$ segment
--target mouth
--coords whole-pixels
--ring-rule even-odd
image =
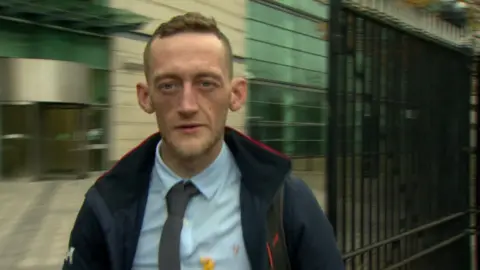
[[[186,125],[181,125],[177,126],[177,129],[183,132],[187,133],[191,133],[196,131],[203,125],[197,124],[184,124]]]

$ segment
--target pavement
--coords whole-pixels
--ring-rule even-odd
[[[59,270],[66,254],[69,234],[86,190],[92,185],[93,179],[80,180],[28,182],[0,182],[0,270]]]

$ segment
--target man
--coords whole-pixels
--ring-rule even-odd
[[[283,186],[283,230],[291,269],[306,270],[343,270],[344,266],[330,225],[309,188],[300,180],[291,175],[289,159],[231,129],[225,127],[228,111],[238,111],[246,101],[247,83],[244,78],[233,78],[232,48],[227,38],[218,28],[214,20],[195,13],[186,13],[160,25],[147,45],[144,54],[146,83],[137,84],[138,103],[145,112],[155,115],[161,134],[154,134],[122,158],[111,170],[101,177],[87,193],[72,231],[64,270],[159,270],[202,269],[249,270],[286,269],[286,265],[274,265],[273,260],[278,239],[268,239],[266,215],[278,190]]]

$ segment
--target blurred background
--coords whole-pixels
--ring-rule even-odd
[[[249,135],[292,157],[294,171],[311,186],[320,204],[327,210],[326,184],[325,180],[329,110],[329,64],[331,53],[329,32],[330,22],[340,18],[329,18],[334,4],[324,0],[68,0],[0,0],[0,270],[28,269],[43,270],[59,269],[65,253],[71,226],[85,191],[102,171],[106,170],[124,154],[157,129],[155,119],[138,108],[134,84],[144,80],[142,57],[144,46],[155,28],[170,17],[189,11],[197,11],[214,17],[233,45],[235,75],[249,77],[249,99],[246,108],[229,115],[228,125]],[[415,26],[432,19],[431,29],[425,29],[452,42],[475,46],[480,10],[476,1],[423,0],[359,0],[346,2],[382,13],[402,12],[401,20]],[[343,142],[353,149],[361,144],[361,135],[353,136],[353,141]],[[361,132],[361,125],[351,121],[352,132]],[[373,269],[388,269],[378,264]],[[471,104],[477,103],[472,92]]]

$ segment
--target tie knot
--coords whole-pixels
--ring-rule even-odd
[[[179,182],[171,188],[167,194],[167,206],[169,215],[177,216],[178,217],[183,218],[185,214],[186,208],[190,199],[199,193],[198,189],[193,184],[189,182],[187,183]]]

